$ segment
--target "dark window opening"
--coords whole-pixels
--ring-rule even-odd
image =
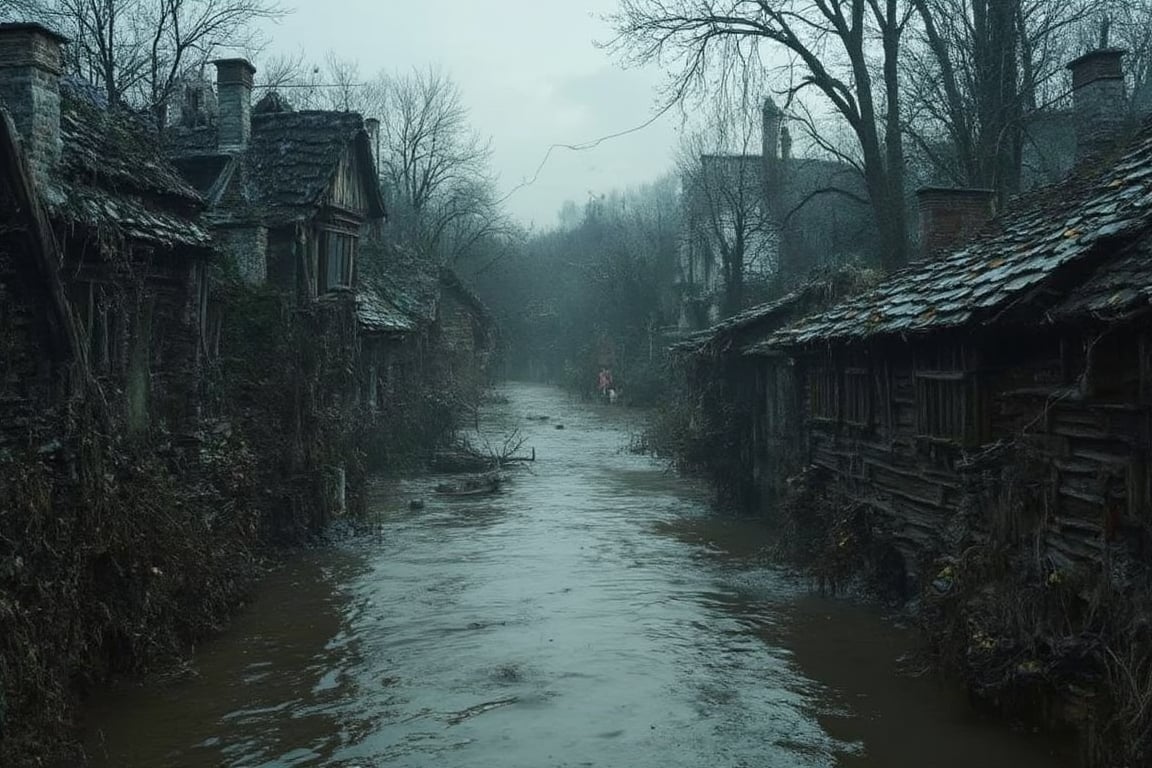
[[[873,422],[873,408],[872,379],[867,367],[849,367],[845,369],[844,379],[845,401],[845,421],[858,426],[871,426]]]
[[[835,420],[839,418],[839,384],[835,369],[830,366],[812,368],[809,375],[810,399],[812,416],[821,419]]]
[[[319,293],[323,294],[338,288],[348,288],[352,286],[353,268],[357,239],[354,235],[330,230],[322,230],[319,239]]]
[[[935,373],[916,373],[917,426],[919,435],[961,442],[968,440],[972,423],[968,383],[962,373],[933,372]]]

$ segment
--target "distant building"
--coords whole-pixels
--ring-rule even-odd
[[[703,155],[697,168],[683,180],[684,230],[681,243],[678,284],[681,297],[680,328],[698,329],[718,320],[728,277],[723,267],[725,249],[735,246],[745,250],[744,281],[753,288],[748,297],[757,298],[755,288],[771,280],[784,289],[797,284],[814,267],[859,261],[871,254],[876,232],[863,181],[857,169],[844,162],[794,156],[784,114],[769,97],[762,107],[762,155]]]

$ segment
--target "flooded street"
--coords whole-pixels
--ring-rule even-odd
[[[957,693],[932,679],[899,675],[897,658],[911,647],[908,634],[884,623],[870,610],[812,595],[808,584],[769,564],[763,554],[768,538],[756,519],[719,514],[710,508],[706,489],[665,472],[659,464],[625,450],[640,417],[625,410],[575,402],[556,389],[515,384],[499,390],[509,402],[488,408],[482,433],[494,442],[519,428],[538,461],[512,473],[499,494],[454,498],[435,493],[436,477],[380,485],[371,504],[378,531],[351,544],[303,557],[267,579],[254,605],[196,656],[193,674],[166,687],[131,688],[98,696],[88,708],[88,744],[98,766],[168,766],[417,766],[497,768],[692,766],[812,766],[1038,768],[1065,766],[1046,739],[978,720]]]

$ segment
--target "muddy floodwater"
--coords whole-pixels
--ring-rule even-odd
[[[730,766],[851,766],[883,768],[1052,768],[1072,765],[1055,741],[975,716],[961,694],[930,676],[910,677],[899,660],[911,647],[910,634],[882,620],[874,610],[813,594],[810,584],[771,564],[764,554],[770,539],[756,519],[716,512],[705,489],[625,450],[642,417],[624,409],[575,401],[556,389],[513,384],[499,389],[508,402],[488,407],[481,432],[491,440],[519,428],[538,460],[512,475],[497,495],[450,498],[434,490],[441,477],[378,483],[373,493],[374,533],[347,544],[300,558],[265,581],[254,603],[226,633],[199,651],[191,674],[169,684],[125,687],[95,697],[88,709],[88,744],[96,765],[123,768],[167,766],[273,768],[293,766],[487,768]]]

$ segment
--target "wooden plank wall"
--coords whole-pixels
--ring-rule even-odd
[[[955,440],[924,433],[924,388],[916,385],[925,357],[907,344],[869,350],[876,381],[874,416],[866,426],[845,421],[845,394],[841,392],[840,418],[815,418],[813,398],[825,385],[827,365],[855,364],[845,356],[814,355],[799,360],[800,410],[806,417],[794,433],[763,444],[764,452],[779,450],[782,442],[807,445],[807,462],[830,471],[841,490],[875,508],[887,523],[892,541],[911,567],[923,554],[940,550],[947,535],[987,535],[990,531],[1010,529],[1021,535],[1039,535],[1054,566],[1070,568],[1098,564],[1109,541],[1149,520],[1149,447],[1152,443],[1152,418],[1149,407],[1149,346],[1147,333],[1123,337],[1121,348],[1141,350],[1139,355],[1095,367],[1107,381],[1084,381],[1083,339],[1075,337],[1017,348],[1004,347],[993,353],[969,344],[933,350],[934,358],[960,361],[963,377],[970,382],[969,428]],[[1003,514],[1021,515],[1020,510],[999,509],[1008,483],[1018,483],[1017,500],[1025,483],[1038,488],[1021,520],[1001,521]],[[758,460],[768,471],[786,462],[762,456]],[[949,525],[962,512],[968,531],[958,532]],[[994,454],[987,450],[999,441],[1012,445]]]

